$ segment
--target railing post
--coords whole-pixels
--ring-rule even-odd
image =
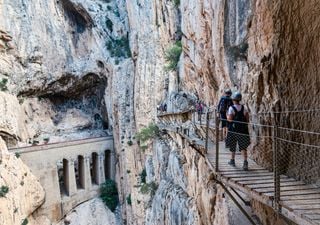
[[[274,183],[274,208],[277,213],[279,213],[281,212],[280,201],[280,184],[279,157],[279,153],[278,134],[278,128],[275,124],[275,126],[273,126],[272,142],[273,154],[273,165]]]
[[[218,172],[219,172],[219,121],[220,123],[218,115],[216,109],[215,111],[215,137],[216,141],[215,139],[216,150],[216,154],[215,171]]]
[[[206,117],[206,134],[205,147],[206,155],[208,152],[208,146],[209,132],[209,124],[210,116],[209,112],[207,112]]]

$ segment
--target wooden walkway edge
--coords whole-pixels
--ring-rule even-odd
[[[243,171],[242,166],[243,160],[239,152],[236,155],[236,168],[227,164],[231,153],[224,147],[224,142],[219,142],[219,172],[215,173],[215,153],[214,144],[210,142],[208,152],[204,156],[209,166],[218,180],[227,186],[244,193],[251,198],[259,201],[273,208],[274,190],[274,178],[273,173],[255,163],[254,161],[249,159],[249,171]],[[320,187],[315,185],[307,184],[281,174],[281,198],[280,204],[282,209],[281,214],[290,220],[300,225],[320,225]],[[187,135],[181,132],[175,127],[170,127],[166,126],[160,128],[172,132],[178,133],[188,141],[190,145],[199,146],[203,149],[204,147],[204,141],[198,138],[193,134]]]

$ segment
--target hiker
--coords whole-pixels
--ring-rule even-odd
[[[250,144],[250,140],[248,128],[249,114],[247,110],[244,105],[240,104],[242,97],[241,92],[235,92],[232,96],[233,105],[229,107],[227,112],[228,128],[228,132],[226,142],[230,148],[231,154],[231,158],[228,164],[235,167],[235,155],[237,144],[238,144],[240,152],[242,153],[244,161],[243,164],[243,170],[247,171],[248,169],[247,152],[247,148]]]
[[[201,101],[198,101],[197,106],[196,104],[196,108],[198,115],[198,122],[199,120],[201,125],[201,116],[203,112],[203,105]]]
[[[226,89],[224,92],[224,96],[222,96],[220,100],[217,109],[218,107],[218,112],[220,117],[221,123],[221,127],[223,131],[223,139],[225,139],[227,135],[228,128],[227,115],[227,111],[232,104],[233,106],[233,103],[231,97],[232,93],[231,89]]]

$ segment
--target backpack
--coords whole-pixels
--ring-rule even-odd
[[[218,111],[221,113],[226,113],[229,108],[229,107],[233,105],[233,103],[230,97],[222,97],[218,106]]]
[[[229,128],[230,130],[235,132],[244,134],[248,134],[248,126],[245,115],[244,114],[244,107],[245,106],[241,105],[241,110],[239,111],[238,112],[235,106],[231,106],[235,112],[235,114],[233,118],[233,122],[231,122],[231,127]]]

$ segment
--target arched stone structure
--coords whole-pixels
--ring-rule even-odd
[[[111,152],[110,150],[105,150],[104,155],[104,167],[105,179],[110,179],[112,178],[111,171],[112,173],[111,163],[112,159]]]
[[[113,150],[113,136],[105,137],[95,138],[69,142],[59,143],[15,149],[10,149],[10,151],[19,153],[22,160],[32,171],[35,176],[37,176],[46,192],[46,196],[45,203],[34,213],[37,215],[46,215],[53,221],[58,221],[77,205],[99,195],[99,185],[105,181],[105,171],[108,171],[108,177],[114,177],[115,165]],[[105,165],[105,154],[107,148],[108,150],[108,159]],[[106,164],[109,169],[104,169]]]

